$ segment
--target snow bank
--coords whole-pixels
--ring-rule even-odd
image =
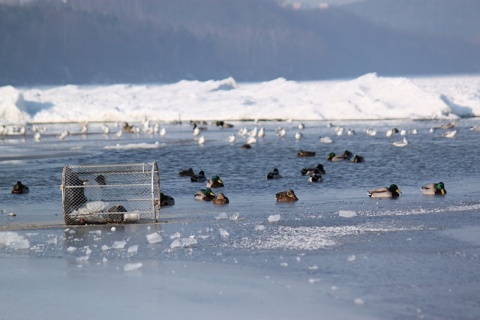
[[[11,86],[6,86],[4,87],[0,87],[0,123],[22,123],[30,120],[30,118],[26,111],[25,103],[23,95],[19,90]]]
[[[119,121],[141,121],[145,118],[156,121],[195,120],[243,120],[247,119],[320,120],[445,119],[454,119],[461,117],[480,116],[480,76],[423,78],[381,77],[372,73],[351,80],[303,82],[289,81],[283,78],[261,83],[238,83],[232,78],[216,81],[182,81],[172,84],[133,85],[125,84],[98,86],[75,86],[71,85],[48,88],[26,88],[21,90],[9,86],[0,88],[0,122],[18,123],[27,121],[40,122]]]

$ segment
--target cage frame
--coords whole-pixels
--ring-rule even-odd
[[[160,207],[161,183],[159,167],[156,161],[149,162],[106,164],[80,164],[72,165],[64,164],[62,172],[62,183],[60,187],[62,194],[62,208],[64,220],[67,225],[123,223],[132,223],[149,221],[158,222],[160,215]],[[79,185],[80,184],[73,185],[67,180],[72,174],[78,178],[78,175],[85,175],[102,174],[102,173],[111,175],[130,174],[142,174],[145,176],[150,175],[148,184],[144,183],[134,184],[108,184],[109,189],[133,187],[149,187],[149,197],[150,207],[148,211],[139,212],[138,210],[134,212],[118,209],[123,206],[115,205],[107,211],[101,211],[90,214],[82,214],[81,218],[75,216],[79,214],[75,213],[78,209],[78,205],[73,206],[76,210],[72,210],[72,208],[68,203],[72,201],[67,199],[69,195],[76,190],[86,190],[90,188],[99,186]],[[141,171],[131,171],[124,169],[129,167],[136,167],[141,168]],[[125,201],[146,201],[146,199],[122,199]],[[101,168],[108,169],[108,172],[103,172]],[[72,173],[72,170],[77,171]],[[115,211],[114,207],[117,207]]]

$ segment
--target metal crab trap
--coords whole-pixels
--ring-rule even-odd
[[[160,198],[160,177],[157,162],[150,163],[109,164],[99,165],[65,165],[63,169],[61,190],[64,219],[67,225],[84,224],[130,223],[158,221],[160,207],[158,203]]]

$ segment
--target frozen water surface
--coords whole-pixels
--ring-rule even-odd
[[[0,319],[116,319],[120,318],[302,319],[475,319],[480,313],[479,224],[480,136],[478,118],[458,118],[478,111],[478,78],[451,78],[458,85],[448,86],[448,79],[390,79],[369,75],[350,81],[300,84],[281,80],[260,84],[235,84],[231,81],[198,83],[184,82],[154,90],[155,85],[135,88],[139,99],[165,96],[155,107],[156,120],[150,105],[135,104],[128,86],[1,89],[2,107],[8,106],[6,128],[25,125],[21,120],[49,122],[29,124],[25,136],[9,132],[0,136],[0,258],[1,264]],[[60,185],[63,165],[150,162],[159,163],[162,192],[175,197],[175,205],[161,210],[159,223],[118,225],[66,226],[63,222]],[[206,186],[176,175],[179,171],[191,167],[196,172],[204,170],[207,176],[219,175],[226,186],[213,192],[226,194],[231,203],[221,206],[194,200],[193,193]],[[197,118],[200,113],[195,103],[201,101],[210,119],[225,118],[231,113],[233,128],[220,128],[208,122],[204,131],[205,143],[199,146],[189,121],[173,124],[166,115]],[[108,122],[110,134],[103,134],[104,117],[87,98],[103,92],[102,104],[119,107],[109,114],[114,121],[129,121],[143,131],[116,136],[116,122]],[[396,183],[402,192],[398,199],[369,199],[367,190]],[[326,101],[337,106],[327,110],[325,101],[316,112],[314,89],[322,85],[349,98],[340,102],[332,92]],[[288,108],[276,108],[280,102],[293,107],[294,92],[303,92],[303,130]],[[346,150],[364,156],[365,163],[329,162],[325,159],[331,151],[339,154]],[[311,183],[299,170],[322,163],[326,169],[323,182]],[[420,186],[443,180],[448,193],[444,196],[422,196]],[[299,199],[296,203],[275,203],[275,193],[293,188]],[[250,150],[241,148],[254,128],[264,128],[265,137],[257,137]],[[18,179],[30,187],[30,194],[14,195],[9,192]],[[59,117],[69,121],[86,117],[88,134],[79,134],[79,123],[58,123]],[[360,118],[374,113],[378,120],[345,120],[353,104]],[[166,134],[146,130],[144,117],[165,130]],[[415,105],[423,121],[386,119],[416,117],[406,105]],[[453,139],[442,136],[447,130],[440,127],[452,122],[457,133]],[[390,142],[402,140],[401,129],[410,143],[405,148],[395,148]],[[284,178],[267,181],[265,177],[275,167]],[[29,129],[34,125],[46,130],[39,141]],[[297,158],[299,149],[317,152],[314,157]],[[409,99],[404,100],[398,92],[386,95],[393,87],[403,88]],[[270,121],[238,121],[258,109],[252,116]],[[320,136],[333,138],[333,144],[321,144]],[[399,132],[387,138],[386,131],[398,127]],[[231,101],[229,113],[224,113],[224,101]],[[300,129],[304,137],[297,141],[294,136]],[[66,131],[72,133],[61,140],[58,135]],[[226,139],[234,133],[237,141],[231,143]],[[222,90],[225,84],[231,83],[231,91]],[[278,135],[281,127],[287,132],[283,138]],[[366,128],[378,133],[373,136],[366,134]],[[74,106],[70,109],[62,109],[67,102]],[[240,96],[245,104],[235,104]],[[31,101],[37,101],[33,112]]]

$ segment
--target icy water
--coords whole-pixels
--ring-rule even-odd
[[[454,138],[443,137],[444,129],[430,130],[446,121],[414,121],[336,122],[332,128],[325,122],[306,122],[303,130],[297,129],[297,122],[233,122],[235,128],[223,129],[210,125],[202,134],[207,141],[199,146],[189,124],[161,124],[167,132],[166,136],[143,134],[101,135],[101,124],[90,124],[89,135],[72,134],[63,140],[57,138],[61,131],[79,132],[78,124],[47,125],[48,130],[37,143],[29,133],[26,137],[3,137],[0,141],[0,224],[2,229],[29,240],[28,247],[23,249],[0,242],[0,260],[12,269],[30,270],[34,264],[48,264],[39,271],[54,283],[55,299],[67,303],[65,286],[78,286],[77,276],[93,286],[84,290],[91,295],[87,303],[93,303],[97,294],[94,283],[107,288],[104,293],[117,312],[101,312],[97,318],[111,318],[123,309],[125,318],[130,314],[152,319],[161,309],[175,319],[209,310],[211,317],[221,319],[243,318],[286,319],[302,317],[308,319],[347,319],[353,316],[384,319],[475,319],[480,313],[480,246],[480,203],[478,182],[480,178],[480,132],[468,130],[480,124],[478,118],[458,121]],[[110,226],[64,226],[61,206],[61,174],[63,165],[149,162],[159,163],[162,192],[175,197],[176,205],[161,210],[159,224],[120,225],[113,231]],[[224,192],[231,202],[224,207],[194,200],[193,193],[206,186],[177,176],[178,171],[191,167],[196,172],[204,170],[207,177],[219,174],[226,186],[213,192]],[[23,292],[15,288],[27,273],[14,276],[3,274],[2,282],[11,284],[10,289],[2,285],[1,318],[35,318],[34,311],[20,308]],[[117,276],[136,293],[138,281],[147,286],[148,302],[127,300],[136,306],[125,304],[110,281],[117,281]],[[40,298],[33,306],[50,318],[63,318],[75,311],[78,318],[95,317],[83,308],[48,310]],[[378,200],[367,197],[367,190],[396,183],[403,193],[398,200]],[[247,150],[240,148],[246,141],[237,132],[242,128],[264,127],[267,133]],[[364,156],[366,163],[328,162],[325,157],[332,151],[339,154],[346,150]],[[309,183],[299,170],[322,163],[326,171],[323,182]],[[421,185],[444,181],[448,194],[443,197],[421,195]],[[404,139],[399,133],[387,138],[384,132],[394,127],[408,130],[416,129],[418,134],[406,134],[409,144],[401,149],[390,143]],[[300,200],[294,203],[275,203],[275,193],[292,188]],[[10,195],[11,186],[18,180],[29,186],[30,194]],[[206,282],[189,279],[189,268],[202,271]],[[266,173],[277,167],[283,179],[266,180]],[[317,152],[314,157],[297,158],[300,149]],[[156,232],[162,237],[162,242],[152,243],[145,237]],[[170,281],[159,286],[173,294],[169,295],[146,280]],[[44,283],[29,277],[25,290]],[[320,144],[320,136],[333,138],[334,144]],[[279,137],[275,132],[280,126],[288,131],[285,137]],[[374,128],[378,134],[372,137],[365,134],[365,128]],[[227,136],[236,133],[236,143],[227,143]],[[206,288],[208,298],[197,292],[198,286]],[[344,135],[338,136],[334,128],[345,127]],[[52,262],[59,274],[47,272]],[[229,290],[230,296],[211,297]],[[298,142],[294,137],[296,131],[304,135]],[[234,309],[235,313],[227,316],[222,312]],[[184,242],[184,247],[175,245],[176,239]],[[347,129],[355,130],[355,135],[347,135]],[[238,220],[228,219],[233,214],[238,214]],[[185,305],[188,309],[173,309]]]

